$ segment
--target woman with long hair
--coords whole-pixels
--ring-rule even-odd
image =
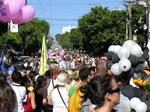
[[[11,86],[5,81],[1,79],[0,80],[0,112],[15,112],[15,111],[17,104],[17,98],[15,93]]]

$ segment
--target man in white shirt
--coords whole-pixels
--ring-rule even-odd
[[[17,97],[17,104],[16,111],[14,112],[24,112],[23,102],[27,101],[26,100],[26,88],[23,86],[21,86],[21,82],[22,78],[21,73],[15,70],[13,74],[12,75],[12,79],[13,83],[12,81],[11,86],[12,87]]]

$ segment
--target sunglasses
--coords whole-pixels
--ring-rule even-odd
[[[117,89],[114,89],[109,92],[110,94],[115,93],[120,93],[120,88],[115,88]]]

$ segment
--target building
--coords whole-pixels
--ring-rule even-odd
[[[147,7],[147,3],[146,2],[148,1],[144,0],[137,0],[138,4],[143,5],[145,7]]]
[[[62,34],[67,33],[65,32],[70,32],[72,28],[73,29],[77,27],[75,26],[70,26],[70,25],[66,27],[62,27]]]

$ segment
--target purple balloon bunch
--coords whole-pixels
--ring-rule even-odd
[[[0,3],[0,21],[7,22],[11,21],[11,19],[13,23],[16,24],[20,24],[22,23],[31,21],[32,19],[35,15],[35,11],[33,7],[34,6],[29,5],[26,5],[26,0],[2,0]]]

